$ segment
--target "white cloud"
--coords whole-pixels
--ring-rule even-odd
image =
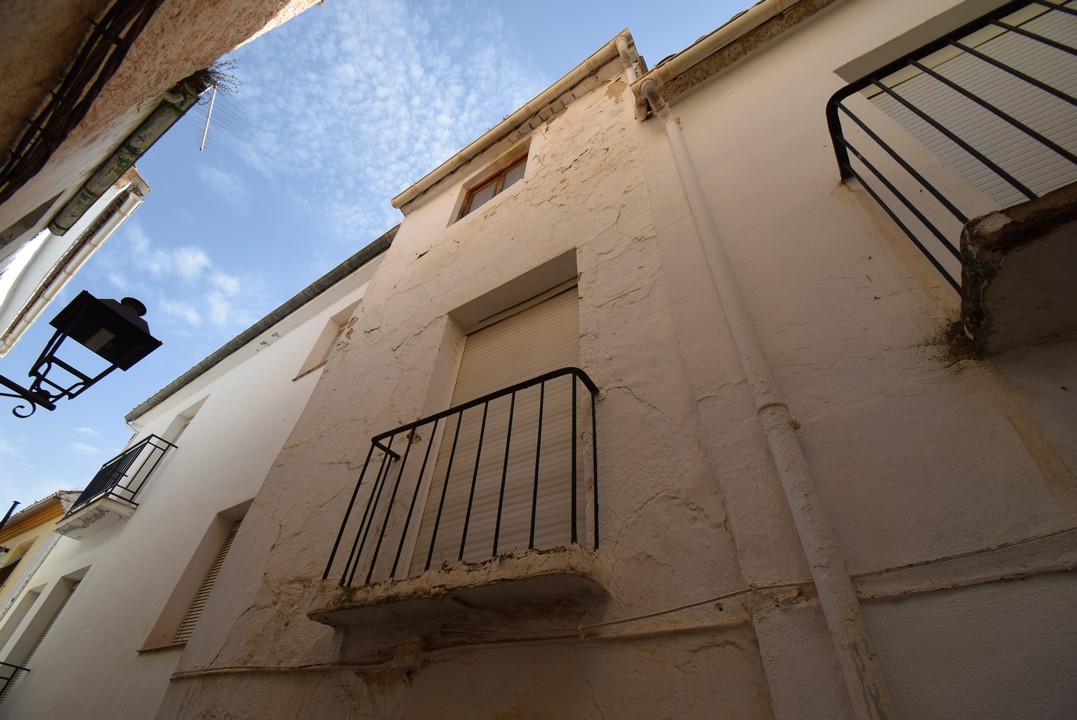
[[[233,296],[239,293],[240,287],[240,281],[237,277],[224,273],[217,272],[213,274],[211,281],[211,285],[221,293],[228,296]]]
[[[267,304],[267,282],[256,275],[233,273],[220,266],[204,247],[190,243],[172,247],[154,241],[137,222],[128,222],[115,242],[117,251],[99,255],[96,259],[102,280],[126,295],[133,295],[142,299],[153,314],[147,318],[159,338],[163,327],[184,335],[195,329],[214,328],[225,339],[262,315]],[[222,338],[215,334],[205,336],[211,342]]]
[[[388,201],[537,93],[550,82],[525,68],[496,8],[476,1],[423,3],[421,12],[403,0],[373,0],[336,5],[331,14],[303,16],[239,51],[239,73],[243,84],[236,101],[244,106],[250,129],[233,137],[232,149],[250,168],[296,190],[299,205],[325,218],[324,229],[335,234],[337,240],[372,239],[400,220]]]
[[[198,168],[198,173],[203,182],[215,192],[225,197],[225,199],[234,202],[242,202],[247,196],[246,188],[241,178],[218,168],[200,164]]]
[[[0,436],[0,456],[15,457],[13,458],[21,457],[21,453],[18,448],[5,439]]]
[[[71,443],[69,446],[70,449],[89,455],[100,455],[105,452],[100,449],[84,443]]]
[[[209,317],[211,322],[218,327],[227,327],[234,314],[232,307],[228,300],[221,293],[212,293],[206,297],[209,310]]]
[[[196,280],[212,263],[207,255],[200,247],[181,247],[172,252],[173,266],[177,274],[186,281]]]
[[[160,304],[160,308],[165,314],[170,315],[181,320],[192,327],[200,327],[202,324],[202,317],[198,310],[188,303],[169,300],[163,300]]]
[[[97,436],[101,434],[93,428],[87,427],[76,427],[75,431],[81,434],[92,436]]]

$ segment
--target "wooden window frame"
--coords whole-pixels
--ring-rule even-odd
[[[519,166],[527,163],[528,153],[526,152],[519,157],[510,162],[493,174],[474,186],[466,190],[466,195],[458,219],[462,218],[471,213],[473,209],[478,209],[472,207],[474,197],[480,191],[489,187],[492,183],[496,183],[491,200],[501,194],[505,188],[504,182],[508,174]]]

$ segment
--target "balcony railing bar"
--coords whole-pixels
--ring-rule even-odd
[[[1034,3],[1055,10],[1074,15],[1077,15],[1077,9],[1073,8],[1047,0],[1033,0]]]
[[[593,545],[596,550],[599,548],[599,500],[598,485],[599,481],[598,470],[597,437],[597,420],[596,415],[597,407],[596,400],[597,392],[592,392],[591,397],[592,467],[593,515]]]
[[[0,678],[0,703],[5,697],[8,689],[15,680],[24,672],[30,672],[30,668],[6,662],[0,661],[0,667],[4,673]],[[11,674],[7,674],[9,670]]]
[[[406,542],[414,510],[419,496],[419,492],[415,492],[412,497],[408,512],[390,574],[390,576],[395,576],[397,571],[402,552]],[[428,442],[419,474],[420,478],[425,477],[426,470],[434,442]],[[434,425],[431,431],[431,437],[436,437],[440,419],[434,421]]]
[[[483,414],[481,422],[476,454],[475,463],[469,493],[467,509],[464,520],[458,560],[463,560],[464,553],[473,505],[475,491],[479,470],[487,420],[488,419],[489,401],[483,405]]]
[[[438,509],[434,525],[432,531],[432,537],[425,565],[425,571],[429,571],[431,566],[432,558],[444,507],[444,503],[448,488],[448,484],[456,454],[458,443],[462,417],[462,412],[458,419],[454,433],[452,448],[450,454],[440,497]]]
[[[1070,162],[1077,164],[1077,157],[1048,138],[1011,115],[981,99],[965,88],[915,60],[911,65],[972,101],[981,107],[1008,123],[1016,127],[1043,145]]]
[[[360,483],[357,483],[350,498],[344,518],[342,522],[333,546],[333,553],[335,556],[336,551],[339,547],[356,501],[360,487]],[[364,477],[375,449],[375,445],[371,444],[364,462],[363,467],[360,473],[360,478]],[[351,565],[355,550],[354,543],[349,555],[347,566]],[[386,456],[383,454],[383,463]]]
[[[571,458],[571,497],[570,501],[571,523],[571,544],[578,544],[577,523],[577,429],[577,415],[575,411],[577,404],[577,385],[573,382],[571,386],[573,411],[571,421],[571,443],[572,447]]]
[[[99,497],[104,496],[116,497],[137,506],[134,498],[169,450],[178,446],[155,435],[151,435],[104,463],[100,469],[65,515],[69,516]],[[134,478],[141,475],[138,485],[132,489],[120,484],[126,476]],[[134,473],[130,473],[134,463],[142,457],[143,452],[147,447],[151,448],[149,458],[144,460]]]
[[[1067,93],[998,60],[978,50],[959,41],[953,40],[950,45],[1033,86],[1042,91],[1070,104],[1077,104],[1077,99]],[[1076,15],[1077,11],[1071,11]]]
[[[947,198],[924,176],[911,165],[864,122],[843,105],[837,105],[839,109],[852,120],[896,162],[912,176],[946,209],[957,219],[962,223],[968,222],[968,217]],[[846,137],[842,136],[836,140],[848,149],[853,151],[861,161],[866,163]],[[848,163],[843,169],[843,174],[847,171],[849,176],[857,175],[855,171]],[[956,257],[957,251],[949,240],[943,240]]]
[[[516,392],[510,394],[510,406],[506,436],[505,448],[498,499],[498,504],[494,532],[492,553],[493,557],[498,554],[498,545],[504,501],[505,489],[508,472],[512,433],[512,425],[514,417],[516,401]]]
[[[437,419],[442,419],[460,413],[464,410],[469,409],[515,392],[532,387],[544,381],[570,374],[574,374],[588,389],[593,394],[598,394],[598,389],[593,382],[583,371],[576,368],[565,368],[545,373],[536,377],[479,397],[449,409],[401,426],[393,430],[382,433],[373,437],[372,442],[384,450],[380,445],[380,441],[398,434],[416,429]]]
[[[912,212],[917,219],[927,227],[955,258],[960,258],[959,251],[940,229],[926,217],[920,209],[904,194],[869,160],[852,145],[844,136],[840,140],[872,174]],[[841,110],[874,137],[873,133],[854,115],[842,105]],[[964,222],[968,221],[962,214],[948,202],[943,204],[953,212],[954,216]],[[854,175],[867,187],[862,176],[853,169]],[[890,148],[880,140],[880,145],[886,149]],[[933,189],[933,187],[924,180],[925,186]],[[914,173],[918,178],[920,173]]]
[[[560,517],[569,524],[571,543],[578,543],[578,507],[579,499],[578,464],[578,381],[591,392],[591,435],[592,473],[598,472],[596,438],[597,422],[595,417],[597,386],[578,368],[564,368],[503,389],[373,437],[356,488],[352,494],[323,576],[327,580],[349,524],[361,487],[367,487],[365,508],[352,541],[340,580],[341,585],[352,585],[361,566],[365,569],[363,582],[368,584],[385,573],[382,556],[386,538],[393,533],[400,532],[388,577],[396,578],[402,570],[407,575],[407,563],[402,563],[408,542],[414,542],[412,571],[418,569],[425,553],[424,572],[430,569],[435,552],[443,554],[449,548],[457,561],[463,561],[466,555],[475,556],[476,550],[467,553],[467,546],[475,527],[475,514],[478,509],[478,491],[480,468],[484,478],[482,521],[485,528],[481,533],[492,532],[492,554],[496,557],[502,550],[504,524],[508,507],[509,469],[513,467],[513,524],[517,548],[523,547],[525,528],[528,548],[535,549],[537,542],[538,508],[541,502],[539,485],[544,466],[541,462],[545,417],[548,413],[547,383],[557,378],[568,377],[571,385],[571,437],[555,442],[550,452],[559,453],[557,447],[571,446],[569,467],[545,471],[570,482],[570,506],[566,515],[553,514],[550,519]],[[467,440],[476,443],[473,468],[460,468],[451,484],[457,488],[454,503],[460,503],[463,483],[467,483],[467,506],[462,518],[458,514],[456,522],[463,522],[458,548],[444,547],[437,549],[437,541],[443,520],[456,458],[461,446],[461,429],[466,415],[481,404],[483,408],[477,440]],[[520,411],[519,392],[538,386],[538,423],[535,433],[534,477],[530,479],[531,509],[527,509],[521,492],[520,461],[531,452],[529,443],[520,451],[512,439]],[[414,523],[420,492],[432,503],[432,494],[439,485],[441,491],[432,525],[427,531]],[[412,444],[425,441],[416,431],[425,427],[431,431],[425,439],[428,444],[417,476],[408,470]],[[501,462],[500,479],[494,472],[497,460],[483,462],[484,455],[499,441],[505,442],[504,452],[498,454]],[[441,423],[449,417],[456,417],[450,451],[446,454],[438,430],[442,427],[442,435],[448,433],[448,423]],[[370,484],[363,479],[373,470],[372,461],[375,447],[382,453],[382,460]],[[594,542],[597,549],[599,532],[597,521],[597,475],[594,479]],[[491,403],[502,400],[497,411],[496,436],[491,436]],[[401,456],[392,450],[395,439],[403,434],[408,445]],[[442,446],[440,462],[431,463],[434,444]],[[545,520],[546,543],[557,542],[549,536],[554,520]],[[394,462],[399,462],[391,490],[386,492]],[[527,427],[534,415],[532,394],[528,402]],[[543,507],[551,508],[550,502],[559,503],[559,499],[551,494]],[[495,491],[499,494],[494,515],[492,497]],[[443,472],[439,465],[444,463],[444,477],[439,484],[437,476]],[[376,542],[371,540],[371,532],[378,534]],[[567,470],[572,477],[556,474]],[[409,501],[405,499],[409,491],[413,494]],[[530,524],[522,527],[521,520]],[[429,542],[425,549],[419,545]],[[429,509],[425,516],[430,519]],[[431,467],[434,473],[428,476]]]
[[[529,549],[535,549],[535,532],[538,497],[538,491],[540,472],[540,466],[541,454],[536,451],[535,462],[534,479],[532,497],[529,534]],[[539,403],[536,446],[540,448],[542,440],[542,433],[546,383],[543,381],[540,385]]]
[[[400,485],[401,480],[406,469],[413,443],[407,442],[402,461],[398,470],[391,495],[387,506],[390,510],[394,506]],[[371,563],[366,578],[365,582],[369,583],[373,574],[376,564],[376,559],[380,556],[380,552],[385,535],[383,531],[378,536],[373,555],[375,561]]]
[[[985,110],[984,117],[994,116],[1027,140],[1038,144],[1071,166],[1077,165],[1077,155],[1071,150],[986,100],[937,69],[931,68],[925,58],[947,47],[951,47],[1024,83],[1072,106],[1077,105],[1077,100],[1066,91],[1056,88],[988,54],[988,46],[981,50],[969,46],[965,38],[987,27],[995,27],[1004,33],[1010,32],[1073,56],[1077,50],[1027,27],[1016,27],[1007,17],[1034,4],[1047,9],[1040,17],[1047,17],[1046,12],[1060,11],[1072,16],[1077,14],[1073,8],[1044,0],[1019,0],[1005,5],[851,83],[835,94],[827,104],[827,120],[834,143],[835,153],[843,179],[855,177],[955,290],[960,290],[960,284],[916,235],[921,231],[910,226],[911,218],[902,216],[895,210],[902,205],[952,255],[960,260],[955,243],[947,238],[937,223],[928,221],[925,213],[915,207],[916,193],[902,192],[843,135],[842,116],[850,119],[891,159],[961,224],[968,222],[967,215],[954,204],[850,109],[842,103],[855,94],[873,87],[924,123],[983,166],[983,173],[991,173],[1026,199],[1036,199],[1039,195],[1014,175],[1024,171],[1021,164],[1006,160],[994,161],[933,116],[928,106],[919,107],[884,80],[910,66]],[[852,164],[851,155],[901,203],[892,207]],[[1049,188],[1055,176],[1043,169],[1037,181]],[[1009,171],[1001,165],[1008,162]]]
[[[393,438],[390,438],[389,446],[385,450],[374,486],[376,493],[373,505],[368,504],[367,509],[370,510],[369,517],[365,511],[356,537],[358,541],[361,534],[362,538],[359,543],[358,552],[355,556],[356,561],[348,580],[349,586],[354,580],[354,576],[359,566],[358,559],[361,555],[374,520],[384,487],[384,481],[390,469],[389,460],[392,455],[391,447]],[[353,555],[357,548],[353,545]]]
[[[1066,45],[1048,37],[996,19],[991,24],[1017,34],[1031,39],[1071,55],[1077,55],[1077,51]]]
[[[845,137],[839,139],[857,158],[940,242],[956,259],[960,259],[960,252],[939,228],[925,216],[923,212],[882,173],[878,169],[875,165],[857,150]],[[943,275],[955,290],[960,289],[957,281],[928,250],[902,220],[892,213],[881,198],[854,168],[849,169],[865,188],[907,235],[927,258]],[[859,119],[841,105],[841,110],[855,121],[871,135],[875,136]],[[949,203],[943,203],[962,222],[967,222],[967,218]],[[934,187],[924,179],[924,186],[933,192]],[[880,146],[889,151],[889,146],[879,140]],[[913,170],[913,175],[919,179],[920,175]]]
[[[927,248],[913,231],[883,199],[873,187],[849,163],[843,167],[850,172],[848,176],[856,178],[862,186],[914,244],[924,256],[953,288],[960,293],[960,284],[933,254]],[[920,219],[937,238],[940,234],[938,228],[924,217],[905,195],[899,191],[854,147],[843,137],[836,139],[847,148],[879,179],[894,193],[896,197]],[[945,241],[946,248],[954,253],[954,248],[949,241]]]
[[[1029,0],[1016,0],[993,10],[943,36],[924,45],[845,86],[836,95],[839,101],[863,90],[873,83],[875,78],[886,77],[904,68],[913,60],[922,59],[952,44],[951,38],[964,37],[980,29],[996,18],[1005,17],[1021,7],[1028,4]]]
[[[1036,195],[1032,191],[993,161],[959,136],[912,104],[905,98],[877,78],[873,84],[944,136],[956,144],[986,166],[1014,188],[1030,199],[1035,199]]]

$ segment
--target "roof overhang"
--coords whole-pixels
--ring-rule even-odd
[[[458,170],[501,141],[522,139],[546,121],[599,84],[598,72],[609,63],[619,59],[617,40],[622,37],[627,43],[631,53],[635,53],[634,42],[628,30],[624,30],[555,83],[407,189],[392,199],[392,205],[407,215],[412,208],[412,204]]]
[[[822,10],[841,0],[762,0],[703,37],[684,50],[663,60],[654,68],[633,83],[633,91],[640,118],[645,116],[647,102],[640,88],[645,80],[655,81],[667,102],[692,91],[696,87],[764,45],[792,30]]]

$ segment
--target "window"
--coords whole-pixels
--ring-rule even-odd
[[[195,547],[187,564],[180,574],[171,595],[163,605],[159,617],[139,652],[146,652],[175,647],[188,641],[199,621],[217,580],[243,518],[252,501],[248,500],[219,513],[213,518],[202,537]]]
[[[457,218],[462,218],[485,204],[524,177],[527,157],[525,148],[522,155],[513,159],[506,165],[501,166],[492,174],[481,175],[479,182],[471,187],[465,186],[465,198]]]
[[[349,328],[349,323],[358,305],[357,301],[334,315],[329,319],[296,376],[297,379],[325,365],[332,351],[344,341],[345,331]]]
[[[4,586],[30,547],[32,543],[24,543],[15,550],[10,556],[8,560],[0,569],[0,587]],[[10,552],[6,547],[4,552]]]
[[[196,594],[179,625],[173,638],[173,643],[185,643],[190,637],[200,617],[218,576],[218,575],[241,523],[236,522],[229,531],[212,564],[205,576]]]
[[[455,442],[443,441],[434,465],[433,476],[445,479],[443,485],[433,491],[435,498],[427,502],[420,520],[417,546],[428,551],[414,554],[409,575],[459,558],[472,561],[488,558],[497,532],[499,552],[524,551],[531,543],[544,549],[566,543],[571,505],[566,468],[571,449],[571,377],[545,387],[541,439],[545,471],[537,511],[540,522],[533,540],[529,537],[539,421],[539,387],[534,387],[514,395],[511,426],[508,398],[490,405],[489,411],[461,415],[452,428]],[[513,309],[494,316],[466,337],[451,404],[457,405],[552,370],[579,365],[578,295],[574,280]],[[479,457],[480,436],[486,449],[482,463],[452,462],[453,457]],[[504,520],[497,525],[498,505],[503,505]],[[514,444],[505,451],[510,428]],[[466,534],[466,549],[460,549]]]

